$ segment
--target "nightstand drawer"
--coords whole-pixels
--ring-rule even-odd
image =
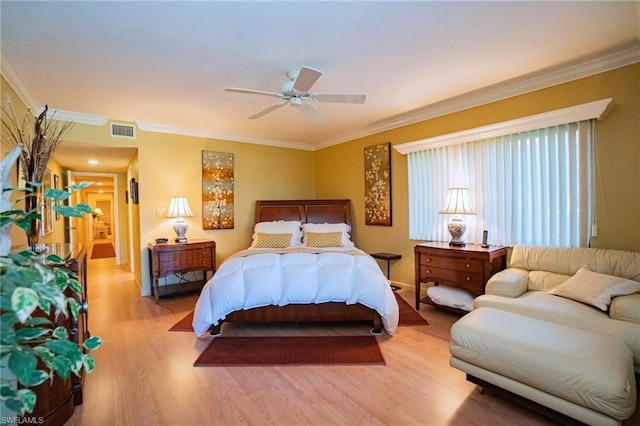
[[[451,269],[459,271],[482,274],[483,270],[483,262],[478,260],[467,258],[459,258],[445,257],[426,255],[422,255],[420,258],[420,262],[423,267],[440,268]]]
[[[466,271],[459,271],[448,269],[422,267],[420,273],[420,280],[423,282],[433,282],[447,284],[456,284],[456,286],[463,287],[461,286],[476,288],[480,291],[482,291],[483,283],[483,279],[482,274],[465,272]]]
[[[159,274],[170,273],[172,271],[196,268],[201,268],[212,269],[212,251],[209,247],[204,249],[186,250],[178,252],[161,253],[159,256]]]

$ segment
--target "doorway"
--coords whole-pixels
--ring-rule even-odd
[[[81,191],[75,193],[70,202],[76,204],[81,202],[89,205],[92,210],[91,215],[87,215],[85,219],[76,219],[70,218],[67,227],[67,240],[72,243],[77,243],[89,246],[97,242],[109,242],[113,244],[116,255],[116,265],[120,265],[122,261],[121,256],[121,239],[119,233],[121,226],[119,218],[120,214],[118,182],[118,174],[112,173],[96,173],[69,171],[67,179],[70,184],[78,184],[85,181],[93,183]]]

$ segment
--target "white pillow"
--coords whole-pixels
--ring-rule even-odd
[[[273,221],[269,222],[262,222],[255,224],[251,247],[256,247],[257,233],[268,234],[291,234],[291,238],[290,247],[301,246],[302,244],[302,238],[301,223],[298,221]]]
[[[632,294],[640,291],[640,282],[635,281],[616,276],[608,275],[591,271],[588,267],[582,267],[574,275],[564,282],[552,289],[549,293],[555,295],[566,298],[597,307],[603,311],[607,311],[613,297]]]
[[[345,247],[351,248],[355,247],[354,243],[352,242],[349,233],[351,228],[345,223],[330,224],[328,223],[320,224],[310,223],[306,223],[302,225],[303,233],[309,232],[318,233],[323,233],[340,232],[342,236],[342,246]],[[307,245],[305,236],[303,238],[303,245]]]

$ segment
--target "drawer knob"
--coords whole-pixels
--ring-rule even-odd
[[[469,268],[470,268],[470,264],[467,264],[466,267]]]
[[[466,280],[469,281],[472,279],[470,277],[466,277]]]
[[[433,272],[430,270],[426,270],[425,273],[430,274]]]
[[[426,262],[431,262],[431,260],[432,259],[428,258],[427,257]]]

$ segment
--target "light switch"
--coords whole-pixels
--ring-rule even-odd
[[[164,216],[166,211],[166,208],[162,207],[158,207],[157,209],[156,207],[156,216]]]

